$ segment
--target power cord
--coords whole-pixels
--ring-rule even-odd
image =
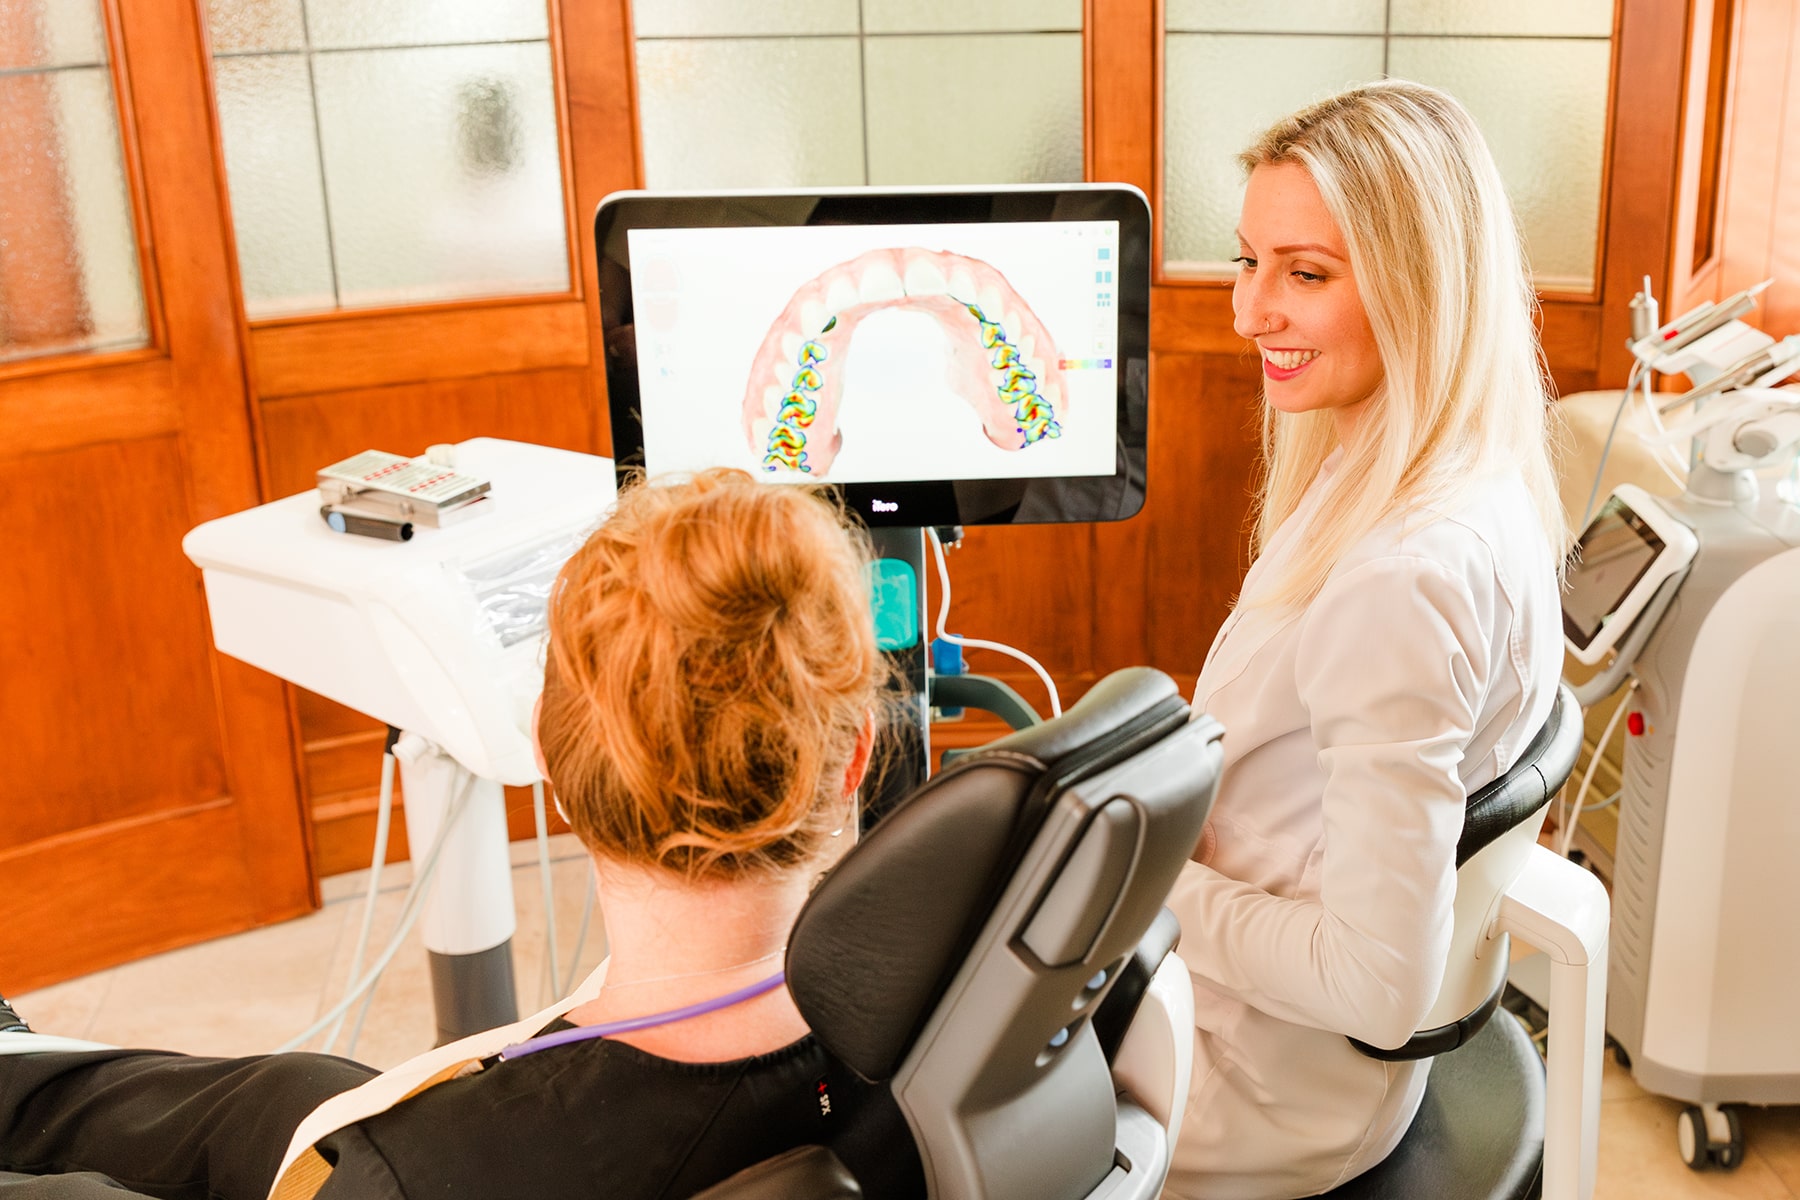
[[[1634,676],[1628,684],[1613,713],[1597,741],[1572,803],[1568,806],[1567,817],[1560,832],[1559,854],[1566,859],[1572,850],[1575,831],[1583,814],[1601,810],[1616,801],[1616,795],[1589,808],[1583,808],[1585,799],[1605,750],[1640,683]]]
[[[381,768],[376,831],[363,913],[347,979],[352,982],[359,977],[363,966],[390,840],[394,780],[397,762],[394,751],[402,733],[396,726],[388,725]],[[340,1015],[325,1037],[319,1052],[330,1054],[343,1025],[344,1016]]]
[[[1046,688],[1053,717],[1060,716],[1062,712],[1058,690],[1052,677],[1038,661],[1016,648],[995,642],[949,634],[946,629],[951,599],[951,586],[942,542],[935,527],[927,527],[926,532],[933,548],[941,594],[935,637],[957,646],[990,650],[1007,655],[1023,663],[1033,671]]]
[[[276,1054],[296,1050],[335,1022],[340,1022],[344,1014],[378,984],[388,965],[404,943],[422,909],[444,845],[467,805],[477,777],[468,775],[452,800],[426,857],[416,868],[415,876],[404,899],[397,926],[388,943],[369,970],[347,987],[345,996],[309,1027],[276,1049]]]

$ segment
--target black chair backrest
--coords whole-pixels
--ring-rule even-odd
[[[792,932],[787,958],[789,990],[820,1041],[864,1079],[889,1082],[913,1130],[935,1195],[1081,1197],[1112,1168],[1115,1107],[1107,1066],[1089,1018],[1159,913],[1205,822],[1222,757],[1218,723],[1193,716],[1169,677],[1143,667],[1108,675],[1063,716],[996,741],[936,776],[881,821],[814,892]]]
[[[1457,846],[1456,864],[1459,868],[1498,837],[1540,812],[1560,790],[1572,772],[1582,744],[1583,722],[1579,704],[1567,684],[1559,684],[1549,717],[1516,762],[1505,774],[1471,794],[1466,805],[1464,829]]]

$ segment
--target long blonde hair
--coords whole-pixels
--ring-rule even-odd
[[[1390,79],[1340,93],[1282,120],[1238,157],[1244,169],[1294,163],[1306,170],[1345,237],[1355,282],[1374,334],[1384,375],[1335,474],[1332,495],[1317,511],[1304,544],[1259,602],[1301,606],[1317,594],[1336,562],[1358,541],[1385,523],[1449,506],[1482,476],[1516,466],[1531,494],[1552,553],[1560,556],[1569,540],[1551,459],[1546,376],[1532,319],[1535,301],[1513,215],[1491,153],[1471,117],[1453,97],[1419,84]],[[1285,414],[1265,405],[1263,428],[1264,471],[1255,506],[1254,548],[1259,555],[1296,506],[1339,440],[1331,411]]]

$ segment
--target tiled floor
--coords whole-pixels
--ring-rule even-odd
[[[319,912],[281,925],[159,956],[15,998],[20,1010],[39,1030],[116,1044],[155,1046],[209,1054],[247,1054],[271,1050],[313,1022],[341,996],[362,911],[366,871],[325,880],[326,904]],[[1609,1057],[1603,1095],[1598,1196],[1600,1200],[1711,1200],[1800,1200],[1800,1108],[1745,1110],[1748,1156],[1736,1172],[1690,1172],[1677,1157],[1674,1125],[1682,1104],[1645,1093]],[[426,963],[417,929],[396,955],[378,990],[354,1057],[388,1067],[431,1046],[435,1036]],[[543,906],[533,843],[514,846],[514,889],[520,924],[514,947],[522,1011],[538,1007],[546,993]],[[561,968],[567,973],[585,896],[586,864],[578,844],[567,837],[552,840]],[[377,908],[371,953],[386,943],[410,879],[409,867],[389,867]],[[604,953],[603,929],[596,913],[577,966],[587,971]],[[349,1025],[337,1048],[343,1053]]]

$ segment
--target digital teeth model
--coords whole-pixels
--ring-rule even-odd
[[[770,431],[762,464],[766,472],[784,468],[805,473],[812,473],[806,449],[808,428],[812,425],[817,414],[817,403],[813,396],[823,385],[823,379],[817,367],[828,359],[830,352],[817,340],[806,340],[798,351],[798,367],[791,384],[777,411],[774,425]],[[834,316],[820,333],[829,333],[838,324]]]
[[[943,331],[949,348],[949,386],[975,409],[987,441],[1006,451],[1019,451],[1064,433],[1056,411],[1067,395],[1056,345],[1027,303],[989,263],[948,252],[909,247],[872,250],[822,273],[796,291],[765,336],[753,363],[743,407],[744,431],[763,470],[824,478],[844,441],[836,422],[845,371],[856,328],[865,317],[886,308],[901,307],[931,315]]]
[[[1271,350],[1265,349],[1263,353],[1266,360],[1280,369],[1293,370],[1317,358],[1321,352],[1317,350]]]
[[[1047,438],[1060,438],[1062,427],[1054,418],[1054,411],[1038,393],[1036,375],[1023,364],[1017,348],[1008,341],[1003,327],[987,317],[977,304],[965,303],[966,308],[979,324],[981,346],[990,351],[990,366],[1000,374],[998,389],[1001,399],[1010,405],[1025,447]]]

